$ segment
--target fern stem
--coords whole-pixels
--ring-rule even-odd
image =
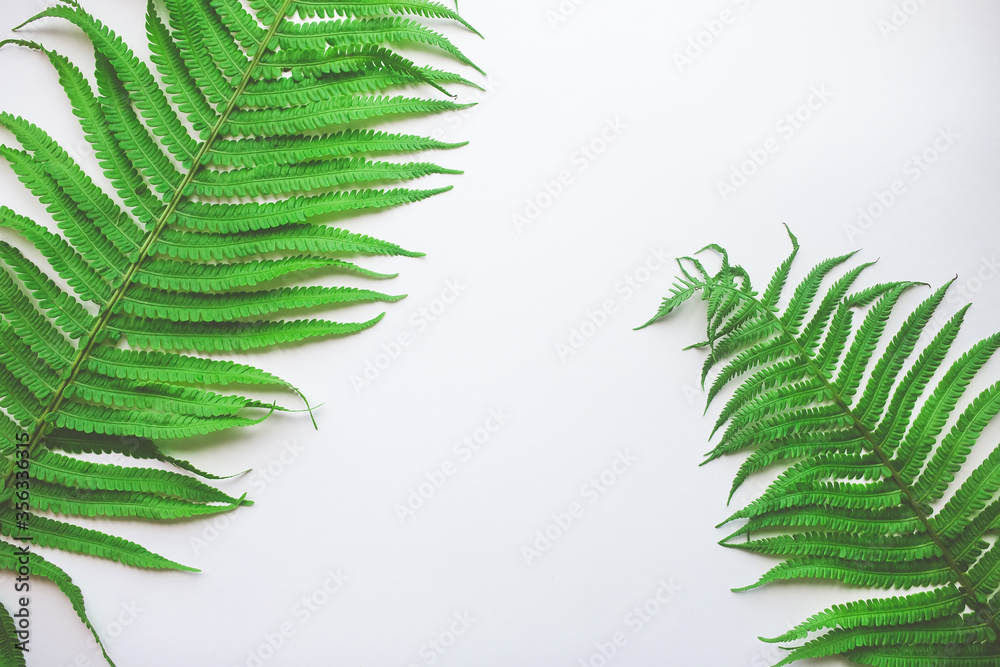
[[[98,316],[84,346],[79,348],[69,374],[57,389],[45,410],[38,420],[27,444],[28,460],[33,460],[46,430],[46,421],[62,407],[67,389],[75,381],[93,350],[101,339],[100,334],[104,330],[118,303],[132,284],[136,274],[148,258],[150,249],[156,242],[183,198],[186,190],[203,166],[202,160],[219,137],[221,130],[236,107],[236,103],[251,80],[251,75],[266,51],[267,46],[285,19],[287,10],[295,0],[283,0],[280,12],[270,26],[261,44],[208,137],[203,141],[186,174],[175,190],[168,204],[146,237],[136,259],[130,266],[122,280],[121,284],[113,293],[103,310]],[[4,488],[12,488],[16,468],[7,474],[4,480]]]
[[[975,587],[968,578],[966,573],[952,555],[939,534],[933,528],[929,515],[922,510],[914,494],[913,488],[901,478],[898,471],[892,466],[892,461],[878,444],[871,430],[866,427],[843,398],[834,388],[810,355],[801,345],[797,337],[788,330],[782,321],[753,294],[749,294],[725,285],[709,285],[705,282],[705,289],[720,289],[726,292],[730,292],[739,299],[750,301],[761,311],[772,320],[782,336],[793,344],[797,355],[806,361],[808,369],[823,385],[839,409],[852,420],[854,427],[868,443],[871,452],[875,454],[901,492],[905,501],[911,508],[924,527],[928,536],[941,552],[944,559],[955,574],[959,586],[968,608],[974,611],[979,619],[993,631],[995,644],[1000,648],[1000,625],[988,605],[978,602],[973,593]]]

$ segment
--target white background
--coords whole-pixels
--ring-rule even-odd
[[[946,315],[974,297],[962,344],[999,329],[998,232],[1000,8],[990,1],[899,3],[898,29],[890,30],[895,4],[887,0],[704,2],[570,1],[488,3],[465,1],[461,12],[487,36],[485,41],[450,25],[434,24],[489,73],[487,95],[455,90],[480,106],[462,114],[400,124],[471,145],[429,157],[467,173],[425,182],[456,184],[454,191],[420,204],[346,222],[347,227],[426,252],[426,258],[362,261],[401,276],[377,287],[407,295],[368,333],[244,357],[292,381],[317,405],[318,432],[304,414],[278,415],[254,429],[176,448],[177,453],[219,474],[255,470],[222,486],[236,496],[248,491],[257,504],[212,521],[154,525],[120,521],[89,522],[203,571],[199,574],[145,572],[63,553],[52,555],[84,590],[90,615],[119,666],[195,665],[224,666],[271,665],[545,667],[602,664],[598,648],[620,632],[625,639],[608,665],[772,665],[781,654],[755,638],[776,635],[812,613],[864,593],[818,585],[780,586],[737,595],[728,589],[753,582],[772,562],[717,546],[734,460],[698,468],[711,427],[698,386],[702,353],[680,349],[699,339],[703,310],[695,301],[669,321],[636,333],[673,282],[674,267],[654,259],[690,254],[711,241],[725,245],[762,286],[787,251],[786,222],[803,242],[795,278],[824,257],[859,249],[862,261],[880,259],[867,280],[916,279],[936,285],[959,275]],[[73,148],[82,138],[45,58],[7,46],[0,51],[0,107],[29,117]],[[37,586],[30,665],[100,665],[93,642],[55,586]],[[84,0],[84,5],[144,53],[141,2]],[[50,20],[28,33],[70,55],[89,75],[93,60],[73,29]],[[523,551],[574,502],[583,514],[529,565]],[[395,506],[450,461],[455,473],[403,522]],[[770,138],[778,150],[725,199],[717,187]],[[5,166],[0,171],[4,202],[43,221],[45,216]],[[492,410],[504,413],[504,423],[468,461],[453,446],[485,424]],[[583,489],[621,454],[635,460],[602,494]],[[857,219],[897,179],[905,191],[864,229]],[[13,26],[42,4],[19,1],[0,6],[0,26]],[[448,639],[456,613],[474,620],[446,651],[434,652],[429,642]],[[411,341],[389,364],[383,354],[402,333]],[[460,295],[441,312],[435,299],[457,282]],[[627,615],[645,602],[657,612],[640,624]],[[335,594],[321,592],[332,571],[347,577]],[[370,384],[357,389],[368,362],[384,366]],[[574,354],[565,353],[574,331],[591,334]],[[732,21],[715,37],[707,29],[725,10]],[[584,324],[608,303],[613,311],[594,329]],[[927,150],[935,163],[915,172],[912,159]],[[360,321],[383,310],[367,306],[347,312]],[[798,110],[804,121],[791,133],[782,119]],[[545,190],[564,173],[567,184],[554,199]],[[325,603],[305,615],[300,600],[312,596]],[[12,605],[12,584],[0,587],[0,600]],[[440,313],[425,328],[420,308]],[[416,51],[419,62],[442,61]],[[580,151],[593,143],[594,160]]]

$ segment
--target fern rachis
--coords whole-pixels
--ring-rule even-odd
[[[70,60],[33,41],[11,38],[0,43],[37,50],[51,62],[104,175],[94,179],[42,129],[21,118],[0,112],[0,122],[22,147],[0,146],[0,154],[51,215],[59,232],[0,206],[0,224],[34,246],[71,291],[66,291],[12,245],[0,240],[0,429],[5,493],[0,498],[0,535],[0,568],[17,571],[17,540],[27,531],[38,545],[104,557],[139,567],[190,570],[121,538],[62,522],[41,513],[173,519],[231,510],[251,501],[230,496],[186,473],[88,462],[71,455],[112,453],[162,461],[197,476],[219,479],[163,452],[152,440],[182,438],[256,423],[282,407],[209,389],[234,384],[296,392],[290,383],[249,365],[177,353],[250,350],[322,336],[350,334],[373,326],[382,315],[361,323],[272,319],[299,310],[399,299],[375,290],[288,284],[303,271],[338,270],[377,280],[392,278],[344,260],[343,255],[418,255],[391,243],[316,222],[340,211],[367,211],[418,201],[449,189],[376,189],[368,185],[457,172],[426,162],[397,163],[376,159],[379,155],[456,148],[428,138],[352,127],[353,121],[463,109],[456,101],[381,94],[401,86],[475,85],[459,75],[415,64],[389,47],[399,43],[423,44],[464,65],[475,67],[447,38],[409,17],[451,20],[472,28],[452,10],[429,0],[388,1],[253,0],[248,9],[238,0],[167,0],[165,19],[147,2],[146,29],[152,53],[152,69],[75,0],[62,0],[21,25],[45,18],[63,19],[77,26],[95,46],[95,88]],[[54,580],[91,631],[80,592],[58,567],[33,553],[32,574]],[[10,615],[0,613],[0,663],[24,664]],[[31,500],[19,505],[14,490],[26,481],[16,459],[30,461]],[[109,183],[118,199],[103,192]]]
[[[963,393],[1000,345],[1000,334],[985,338],[949,365],[945,365],[968,308],[959,309],[932,337],[925,333],[949,286],[940,288],[918,305],[888,341],[885,336],[895,306],[914,283],[888,283],[850,292],[864,265],[847,271],[822,294],[821,286],[850,254],[818,264],[797,287],[783,311],[777,306],[799,246],[792,235],[793,252],[774,274],[762,295],[753,290],[748,274],[715,245],[723,266],[712,276],[696,258],[681,259],[682,274],[651,324],[699,292],[708,304],[707,351],[703,381],[717,363],[722,366],[708,390],[709,404],[728,384],[735,386],[714,428],[722,434],[707,460],[749,450],[733,484],[731,496],[745,480],[766,470],[777,475],[760,496],[722,522],[742,522],[721,544],[785,559],[745,590],[781,580],[819,578],[867,588],[926,588],[902,597],[877,598],[831,607],[770,642],[806,640],[778,665],[812,657],[841,656],[856,663],[892,667],[917,667],[942,664],[997,665],[1000,657],[1000,549],[994,535],[1000,523],[1000,447],[996,448],[950,495],[945,495],[984,428],[1000,409],[1000,382],[962,403]]]

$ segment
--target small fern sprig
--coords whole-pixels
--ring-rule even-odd
[[[789,230],[793,251],[774,273],[762,295],[755,291],[746,270],[732,264],[722,246],[707,246],[721,257],[721,267],[713,276],[697,258],[680,259],[681,274],[656,315],[645,326],[665,317],[697,293],[707,304],[707,339],[694,346],[707,349],[701,382],[718,366],[707,393],[709,405],[727,385],[734,387],[712,430],[721,435],[705,461],[749,450],[734,481],[729,499],[749,476],[766,471],[778,475],[760,496],[719,524],[741,523],[719,543],[731,548],[777,556],[784,560],[743,591],[779,581],[814,578],[874,589],[924,589],[907,595],[876,598],[830,607],[768,642],[802,641],[777,666],[804,659],[839,656],[855,663],[883,667],[928,667],[932,665],[1000,665],[1000,502],[1000,446],[955,489],[947,493],[985,427],[1000,409],[1000,382],[962,403],[966,389],[1000,345],[1000,333],[982,340],[944,369],[968,307],[956,312],[922,348],[920,344],[949,285],[943,286],[917,306],[886,343],[886,331],[898,300],[915,282],[892,282],[851,291],[867,263],[847,270],[823,291],[822,286],[854,253],[829,259],[815,266],[797,286],[783,309],[778,305],[800,244]]]
[[[50,62],[102,171],[91,176],[49,134],[26,119],[0,111],[0,123],[20,146],[0,145],[0,155],[49,212],[57,231],[0,205],[0,224],[45,256],[46,266],[36,264],[10,242],[0,242],[0,569],[19,572],[19,541],[153,569],[193,570],[122,538],[58,520],[52,514],[172,520],[217,513],[249,504],[196,478],[220,479],[164,452],[156,443],[256,424],[284,407],[214,389],[231,385],[299,393],[291,383],[252,366],[189,354],[255,350],[320,337],[351,334],[372,327],[382,316],[359,322],[279,318],[300,310],[394,301],[403,298],[368,289],[293,284],[303,274],[345,273],[376,280],[392,278],[347,261],[355,255],[420,256],[395,244],[325,224],[343,213],[373,211],[426,199],[451,188],[415,189],[388,186],[425,176],[461,173],[429,162],[387,162],[378,156],[457,148],[436,139],[357,127],[399,116],[462,110],[446,87],[476,85],[453,72],[418,66],[394,49],[401,44],[416,44],[481,72],[451,41],[418,19],[451,20],[478,34],[457,12],[430,0],[238,0],[165,0],[165,15],[147,1],[145,26],[152,58],[148,64],[76,0],[60,0],[17,27],[55,18],[75,25],[94,45],[96,67],[92,84],[69,59],[29,38],[0,41],[37,51]],[[81,593],[59,567],[31,551],[30,574],[55,581],[91,632]],[[0,612],[0,664],[23,665],[25,659],[9,612]],[[82,454],[118,454],[172,464],[183,472],[78,459]],[[427,89],[438,98],[390,94],[401,88]]]

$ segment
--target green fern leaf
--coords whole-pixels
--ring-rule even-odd
[[[1000,446],[954,488],[954,481],[983,431],[1000,410],[1000,382],[962,404],[963,393],[1000,345],[1000,335],[990,336],[946,366],[968,308],[961,308],[930,337],[927,333],[950,285],[944,285],[916,306],[898,326],[894,313],[915,283],[885,283],[849,293],[866,264],[846,271],[824,290],[823,286],[851,254],[819,263],[796,288],[783,312],[778,305],[800,245],[791,233],[792,253],[775,271],[762,297],[753,290],[748,276],[717,246],[708,247],[721,256],[721,269],[711,275],[700,261],[682,260],[682,274],[651,323],[666,316],[700,292],[708,307],[705,375],[717,368],[707,402],[729,387],[734,389],[714,428],[722,433],[708,459],[749,450],[734,480],[731,495],[750,477],[778,465],[778,475],[758,497],[723,521],[738,523],[721,545],[779,558],[781,562],[742,591],[785,580],[824,579],[864,588],[925,589],[903,597],[879,597],[830,607],[769,642],[800,642],[777,666],[805,659],[838,656],[859,664],[916,667],[936,665],[995,665],[1000,655],[1000,547],[990,535],[1000,524]]]
[[[74,0],[61,0],[21,24],[40,28],[55,19],[81,32],[94,48],[93,77],[47,45],[19,38],[0,41],[42,55],[53,69],[99,167],[96,174],[30,120],[0,110],[0,124],[14,139],[0,154],[52,219],[37,222],[0,205],[0,226],[18,234],[16,240],[0,242],[0,465],[0,569],[17,570],[18,541],[153,569],[193,570],[120,537],[56,520],[50,514],[148,520],[189,519],[253,504],[200,481],[224,479],[165,452],[157,442],[190,438],[255,424],[285,408],[265,399],[213,390],[227,385],[300,394],[290,382],[250,365],[183,354],[257,350],[319,337],[349,335],[374,326],[384,314],[360,322],[278,318],[323,307],[343,311],[358,303],[392,303],[403,297],[360,287],[298,284],[310,275],[351,273],[355,279],[390,279],[351,261],[357,255],[422,257],[393,243],[324,224],[349,212],[369,212],[415,202],[449,191],[451,186],[415,189],[400,186],[419,177],[462,173],[409,155],[465,145],[371,127],[395,116],[432,114],[468,108],[446,92],[445,84],[480,87],[460,74],[416,63],[396,48],[409,45],[482,73],[451,39],[422,25],[419,18],[447,19],[475,32],[455,11],[431,1],[330,3],[307,0],[259,0],[247,6],[235,0],[146,0],[145,25],[150,62]],[[92,633],[81,593],[62,570],[33,554],[34,574],[54,580]],[[23,665],[8,611],[0,607],[0,662]],[[144,464],[127,467],[99,460],[109,455],[130,457]],[[151,460],[179,469],[145,468]],[[391,91],[406,86],[408,97]]]

